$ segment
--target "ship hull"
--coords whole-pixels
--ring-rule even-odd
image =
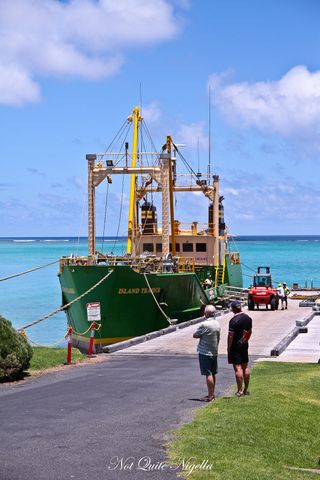
[[[74,346],[85,352],[88,351],[90,331],[86,332],[90,324],[87,315],[87,303],[99,302],[101,314],[100,329],[95,332],[94,345],[95,352],[100,352],[104,346],[138,336],[170,326],[166,316],[181,322],[198,317],[201,313],[201,306],[209,302],[196,273],[157,273],[147,274],[147,281],[143,273],[138,273],[128,266],[116,266],[112,267],[96,265],[90,266],[64,266],[59,275],[63,298],[63,304],[68,303],[76,298],[89,289],[110,272],[110,276],[84,297],[70,306],[67,310],[68,323],[72,326],[74,332],[72,337]],[[149,292],[151,287],[153,295]]]
[[[98,323],[100,329],[95,331],[94,342],[94,353],[102,352],[105,346],[165,328],[171,324],[168,318],[179,323],[201,316],[203,312],[203,306],[215,300],[221,293],[221,286],[210,290],[210,295],[204,290],[197,274],[193,272],[165,273],[151,273],[145,274],[137,272],[129,266],[121,265],[112,266],[102,265],[64,265],[59,275],[62,292],[62,299],[64,305],[75,299],[95,285],[110,272],[108,277],[94,289],[69,307],[67,311],[68,324],[73,327],[72,343],[84,353],[88,352],[90,337],[89,327],[91,323],[88,319],[87,304],[99,302],[100,306],[101,319]],[[242,286],[241,265],[232,265],[228,262],[226,266],[226,278],[229,285],[231,280],[234,286]]]

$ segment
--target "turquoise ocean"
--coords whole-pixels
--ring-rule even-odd
[[[303,286],[309,286],[320,287],[320,236],[239,236],[230,243],[230,249],[240,251],[243,270],[244,286],[249,286],[254,272],[258,266],[270,266],[274,282],[281,282],[285,281],[291,286],[294,281]],[[59,263],[46,268],[5,281],[0,282],[0,314],[11,321],[16,328],[39,318],[59,308],[61,304],[61,295],[58,277]],[[57,260],[63,256],[87,254],[87,238],[29,238],[0,238],[0,279]],[[66,315],[62,312],[27,330],[28,337],[33,341],[43,345],[54,343],[63,337],[66,331]],[[115,240],[107,237],[102,245],[102,239],[97,239],[97,249],[106,253],[123,254],[126,246],[125,239]]]

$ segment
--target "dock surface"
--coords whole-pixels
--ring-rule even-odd
[[[269,357],[272,349],[287,335],[296,327],[296,320],[301,320],[313,311],[310,307],[299,307],[299,301],[295,300],[288,300],[288,310],[267,311],[263,306],[259,310],[249,311],[245,307],[244,312],[250,315],[253,320],[253,332],[250,342],[249,354],[253,355],[264,356]],[[145,354],[176,355],[195,354],[198,341],[191,336],[196,329],[198,325],[193,325],[177,331],[128,348],[117,353],[122,354]],[[221,327],[221,335],[219,349],[219,355],[227,355],[227,344],[228,324],[233,315],[231,312],[217,318]]]

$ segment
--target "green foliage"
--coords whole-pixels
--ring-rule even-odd
[[[212,468],[200,467],[189,475],[190,469],[185,478],[192,480],[292,480],[300,480],[314,477],[314,473],[303,472],[303,469],[319,469],[319,448],[320,424],[317,420],[320,415],[319,391],[320,387],[319,366],[314,364],[260,362],[253,367],[250,387],[251,395],[246,397],[219,398],[213,403],[199,410],[191,423],[184,426],[176,433],[174,442],[169,445],[169,455],[172,463],[181,465],[182,459],[192,459],[189,463],[201,466],[202,462],[207,460]]]
[[[15,378],[22,374],[23,371],[29,368],[33,352],[25,337],[24,337],[12,327],[11,322],[0,316],[0,380]]]

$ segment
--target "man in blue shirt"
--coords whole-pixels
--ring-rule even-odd
[[[214,318],[215,312],[215,307],[212,305],[206,305],[204,314],[205,316],[205,321],[201,323],[193,335],[194,338],[199,338],[197,350],[199,354],[199,362],[201,374],[202,375],[206,376],[206,382],[208,390],[208,395],[200,399],[201,401],[210,402],[214,400],[215,396],[214,392],[215,388],[215,376],[217,372],[217,364],[218,346],[220,338],[220,326],[218,321]]]

